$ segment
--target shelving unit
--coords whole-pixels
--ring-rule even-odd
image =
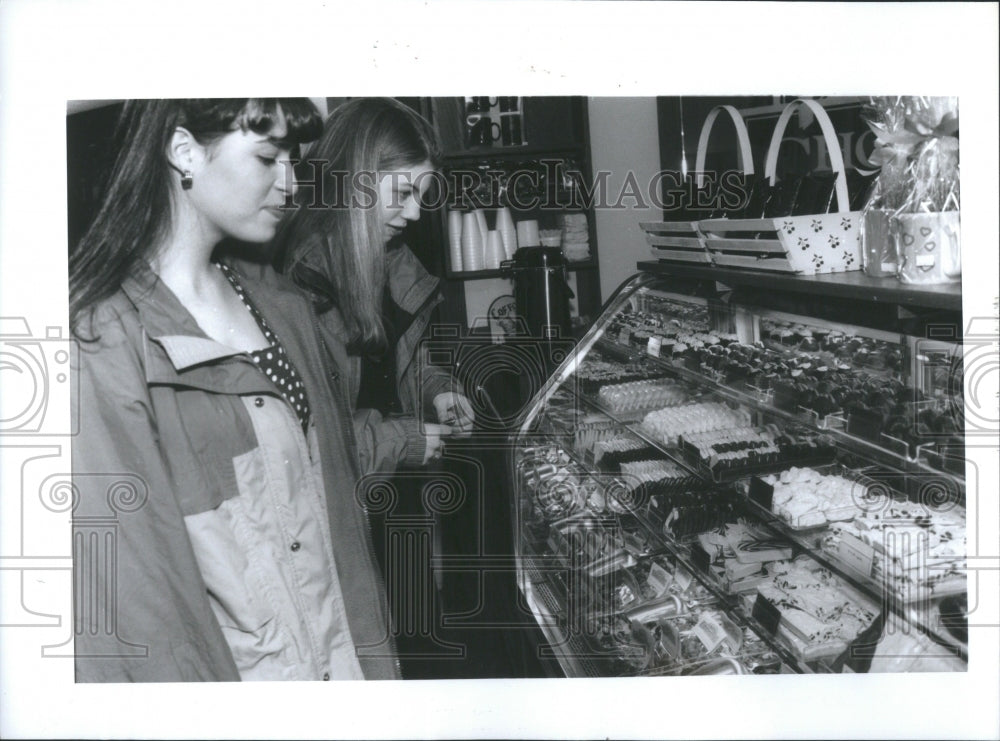
[[[519,100],[527,144],[503,147],[499,141],[492,146],[469,146],[465,138],[465,100],[461,98],[424,98],[421,103],[422,112],[435,126],[443,145],[443,169],[450,186],[449,173],[462,169],[508,173],[532,163],[549,160],[571,163],[586,187],[590,187],[591,163],[587,101],[582,97],[524,97]],[[577,305],[581,326],[589,325],[597,315],[601,304],[597,238],[593,210],[586,204],[558,190],[555,184],[549,183],[548,190],[538,198],[543,203],[557,206],[555,210],[539,209],[526,198],[519,202],[530,207],[520,211],[517,203],[502,204],[495,200],[496,192],[482,204],[491,220],[490,212],[501,205],[510,205],[514,222],[526,219],[553,220],[562,212],[581,212],[587,215],[590,258],[585,261],[568,263],[567,270],[575,276]],[[442,290],[446,299],[440,310],[441,318],[445,323],[467,326],[475,317],[467,316],[466,299],[468,291],[491,290],[478,282],[510,277],[500,270],[457,271],[452,269],[448,254],[447,208],[435,211],[428,227],[428,244],[435,245],[432,272],[442,277]],[[447,201],[453,202],[455,194],[449,192]]]

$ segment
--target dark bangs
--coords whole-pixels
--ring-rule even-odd
[[[268,135],[283,115],[286,124],[287,132],[280,143],[291,149],[300,144],[313,141],[321,135],[323,122],[315,106],[308,98],[261,98],[257,99],[191,99],[184,101],[182,106],[183,114],[180,124],[186,127],[202,144],[210,142],[237,128],[263,135]]]
[[[233,123],[244,130],[249,129],[255,133],[265,135],[269,133],[282,114],[288,131],[281,142],[289,148],[318,139],[322,132],[323,122],[314,104],[308,98],[266,98],[264,99],[249,99]]]

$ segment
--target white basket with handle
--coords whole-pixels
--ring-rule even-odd
[[[739,167],[746,177],[753,176],[755,172],[749,135],[745,122],[737,109],[731,105],[720,105],[712,109],[707,116],[701,128],[696,153],[695,173],[696,183],[699,188],[704,186],[705,167],[707,156],[709,137],[714,124],[720,113],[724,112],[728,114],[734,124],[738,147],[737,152]]]
[[[711,258],[699,229],[697,221],[664,221],[660,222],[643,222],[639,225],[646,233],[653,255],[663,260],[702,263],[711,263]],[[704,169],[710,132],[720,113],[727,113],[733,121],[737,133],[739,165],[746,175],[753,175],[754,168],[748,132],[739,111],[732,105],[719,105],[710,111],[702,126],[696,152],[695,177],[699,188],[704,186]]]
[[[680,221],[674,222],[664,221],[662,222],[640,222],[640,226],[644,231],[653,256],[662,260],[707,264],[711,262],[709,252],[705,249],[696,221]]]
[[[839,211],[831,213],[758,219],[714,219],[699,221],[698,226],[715,265],[804,274],[815,274],[858,270],[862,268],[860,231],[861,212],[847,211],[849,201],[846,175],[838,137],[828,115],[819,103],[810,99],[797,99],[788,104],[779,116],[769,144],[764,173],[771,186],[775,185],[778,154],[786,126],[794,113],[801,107],[806,107],[813,113],[822,131],[835,180],[835,194]]]

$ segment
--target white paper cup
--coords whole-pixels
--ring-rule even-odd
[[[512,259],[516,251],[518,246],[516,230],[511,214],[508,208],[504,207],[497,210],[497,230],[501,233],[506,259]]]
[[[483,270],[483,241],[476,216],[474,212],[466,212],[463,216],[461,247],[463,270],[468,271]]]
[[[516,228],[518,247],[531,247],[540,246],[538,221],[534,220],[517,221]]]
[[[485,244],[488,230],[485,212],[481,209],[477,209],[473,211],[481,234],[482,243]]]
[[[488,231],[485,253],[485,265],[486,269],[496,270],[500,268],[500,264],[506,257],[501,234],[498,230]]]
[[[451,271],[456,272],[463,270],[462,247],[462,220],[463,216],[460,211],[453,210],[449,210],[448,215],[448,234],[449,238]]]

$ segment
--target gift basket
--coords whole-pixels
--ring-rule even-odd
[[[768,147],[763,180],[752,179],[752,170],[743,169],[746,186],[743,214],[749,218],[728,218],[708,219],[698,222],[698,228],[715,265],[811,275],[815,274],[858,270],[862,268],[860,234],[861,212],[852,209],[844,163],[837,134],[827,113],[819,103],[810,99],[797,99],[787,105],[778,118]],[[777,173],[778,156],[786,128],[793,115],[803,108],[811,112],[820,127],[832,171],[812,173],[803,177],[778,180]],[[746,132],[741,120],[736,130]],[[835,197],[837,210],[830,213]],[[755,212],[762,206],[763,218]]]
[[[746,192],[747,183],[753,182],[754,167],[749,136],[744,122],[738,110],[733,105],[720,105],[711,110],[702,126],[697,147],[694,176],[697,187],[696,200],[701,204],[709,204],[723,199],[723,191],[732,198],[735,206],[741,191]],[[641,222],[640,227],[644,230],[653,255],[661,259],[701,263],[712,263],[711,256],[707,249],[697,221],[666,221],[662,222]],[[721,113],[727,114],[734,124],[738,146],[739,167],[743,174],[742,182],[728,182],[724,185],[716,182],[706,182],[704,171],[710,133],[716,120]]]
[[[930,284],[956,282],[961,279],[958,119],[958,101],[955,97],[898,96],[872,98],[864,118],[877,139],[871,161],[880,168],[872,197],[863,212],[862,237],[865,272],[876,277],[894,276],[907,284]]]
[[[646,234],[646,239],[654,257],[661,259],[702,264],[711,264],[711,258],[704,246],[702,238],[698,230],[698,221],[664,221],[662,222],[640,222],[640,226]]]

